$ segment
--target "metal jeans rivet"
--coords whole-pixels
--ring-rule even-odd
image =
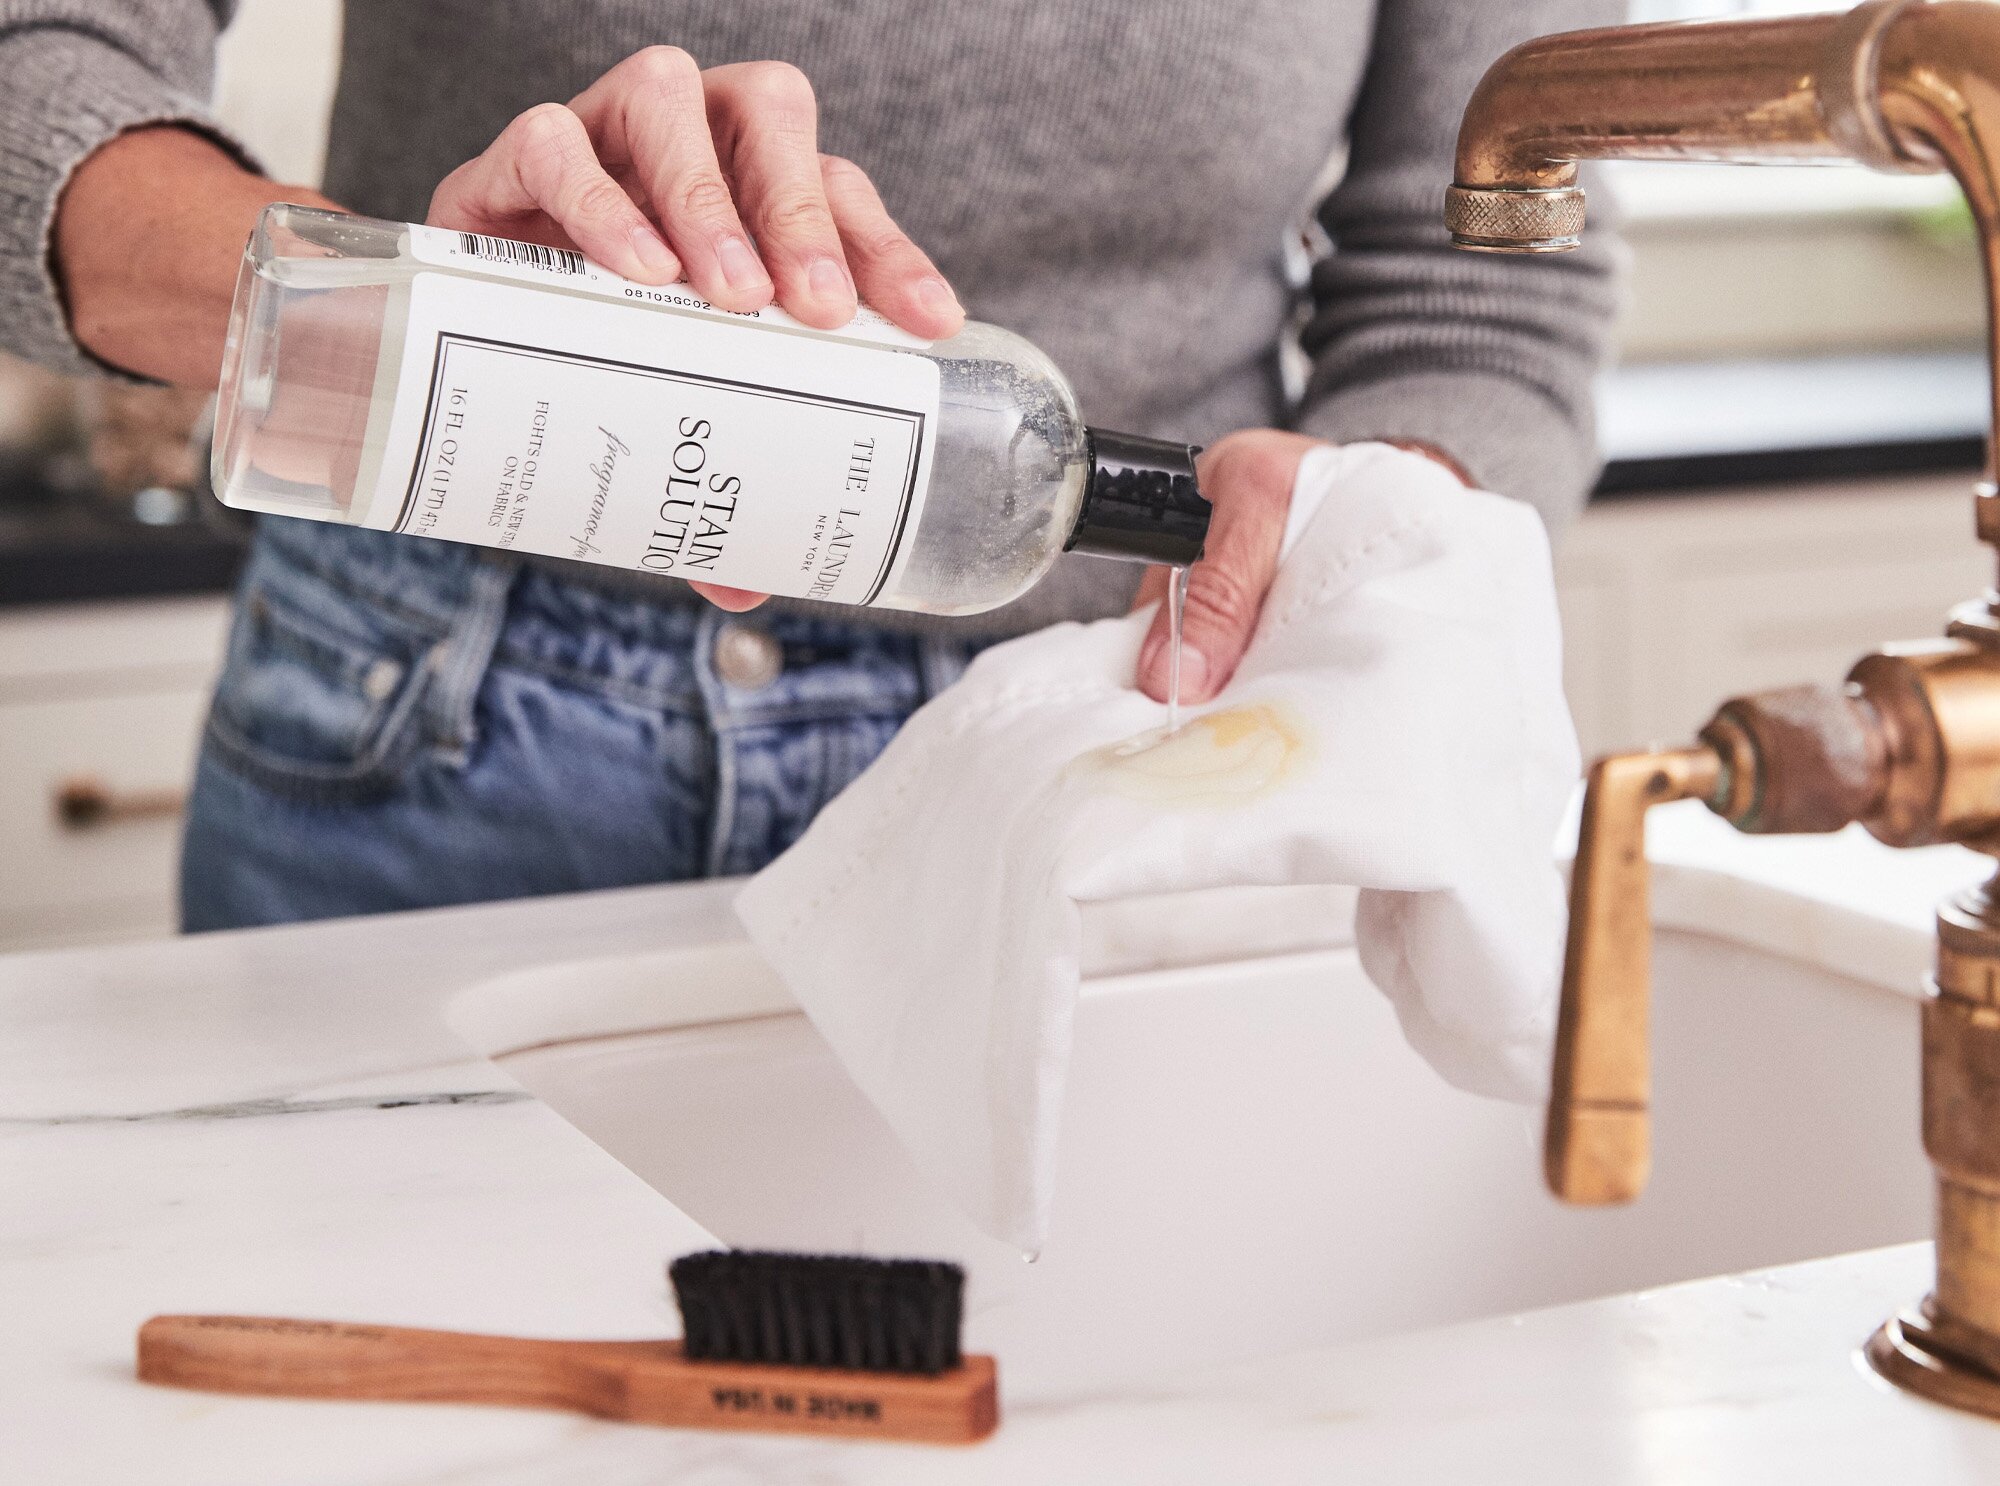
[[[403,676],[403,666],[390,658],[379,658],[371,663],[361,678],[361,688],[364,695],[370,701],[380,702],[393,693]]]
[[[779,676],[783,667],[782,651],[778,642],[762,630],[743,624],[731,622],[722,626],[716,636],[713,655],[715,672],[727,684],[738,689],[755,690],[767,686]]]

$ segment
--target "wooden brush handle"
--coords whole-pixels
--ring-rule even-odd
[[[829,1369],[688,1361],[676,1341],[582,1341],[529,1339],[398,1327],[263,1317],[168,1315],[145,1321],[138,1336],[138,1377],[146,1382],[221,1392],[353,1400],[448,1402],[563,1409],[607,1419],[689,1427],[787,1431],[961,1444],[985,1437],[998,1424],[996,1371],[991,1357],[973,1356],[938,1377],[848,1372]]]
[[[624,1373],[635,1360],[677,1358],[679,1348],[671,1343],[550,1341],[410,1328],[261,1317],[170,1315],[147,1320],[138,1334],[138,1376],[144,1381],[205,1390],[287,1396],[402,1401],[462,1402],[566,1409],[608,1418],[624,1417]]]

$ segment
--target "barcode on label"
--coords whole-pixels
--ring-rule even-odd
[[[461,251],[470,256],[508,265],[533,267],[568,275],[585,274],[585,260],[579,252],[461,231],[458,235]]]

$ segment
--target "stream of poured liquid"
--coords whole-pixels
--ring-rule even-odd
[[[1169,735],[1178,731],[1180,719],[1181,654],[1183,619],[1187,598],[1189,569],[1185,566],[1176,566],[1171,571],[1167,600],[1169,619],[1169,680],[1167,702],[1168,709],[1166,730]]]

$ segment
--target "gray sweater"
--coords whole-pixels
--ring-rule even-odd
[[[1589,393],[1613,308],[1616,248],[1598,228],[1580,253],[1548,260],[1461,254],[1448,248],[1438,215],[1461,107],[1485,65],[1530,34],[1619,20],[1623,0],[593,0],[346,0],[342,74],[332,121],[326,192],[355,211],[421,221],[435,183],[533,103],[570,98],[619,58],[652,42],[677,43],[705,64],[776,57],[800,64],[818,88],[823,148],[863,164],[910,235],[932,253],[973,315],[1015,329],[1046,349],[1075,383],[1088,419],[1101,426],[1207,443],[1236,428],[1278,424],[1337,441],[1393,436],[1444,448],[1487,487],[1531,501],[1554,524],[1577,508],[1596,467]],[[0,0],[0,345],[54,367],[90,366],[70,336],[46,259],[54,201],[69,172],[96,146],[138,123],[179,119],[222,134],[204,113],[215,39],[235,0]],[[1118,611],[1130,599],[1136,568],[1072,557],[1028,597],[978,625],[994,633]],[[1333,247],[1305,282],[1287,271],[1287,247],[1314,211]],[[1278,347],[1295,325],[1312,366],[1302,401],[1284,396]],[[679,584],[563,564],[578,577],[685,601]],[[1322,200],[1330,160],[1345,153],[1345,170]],[[326,527],[329,547],[372,535]]]

